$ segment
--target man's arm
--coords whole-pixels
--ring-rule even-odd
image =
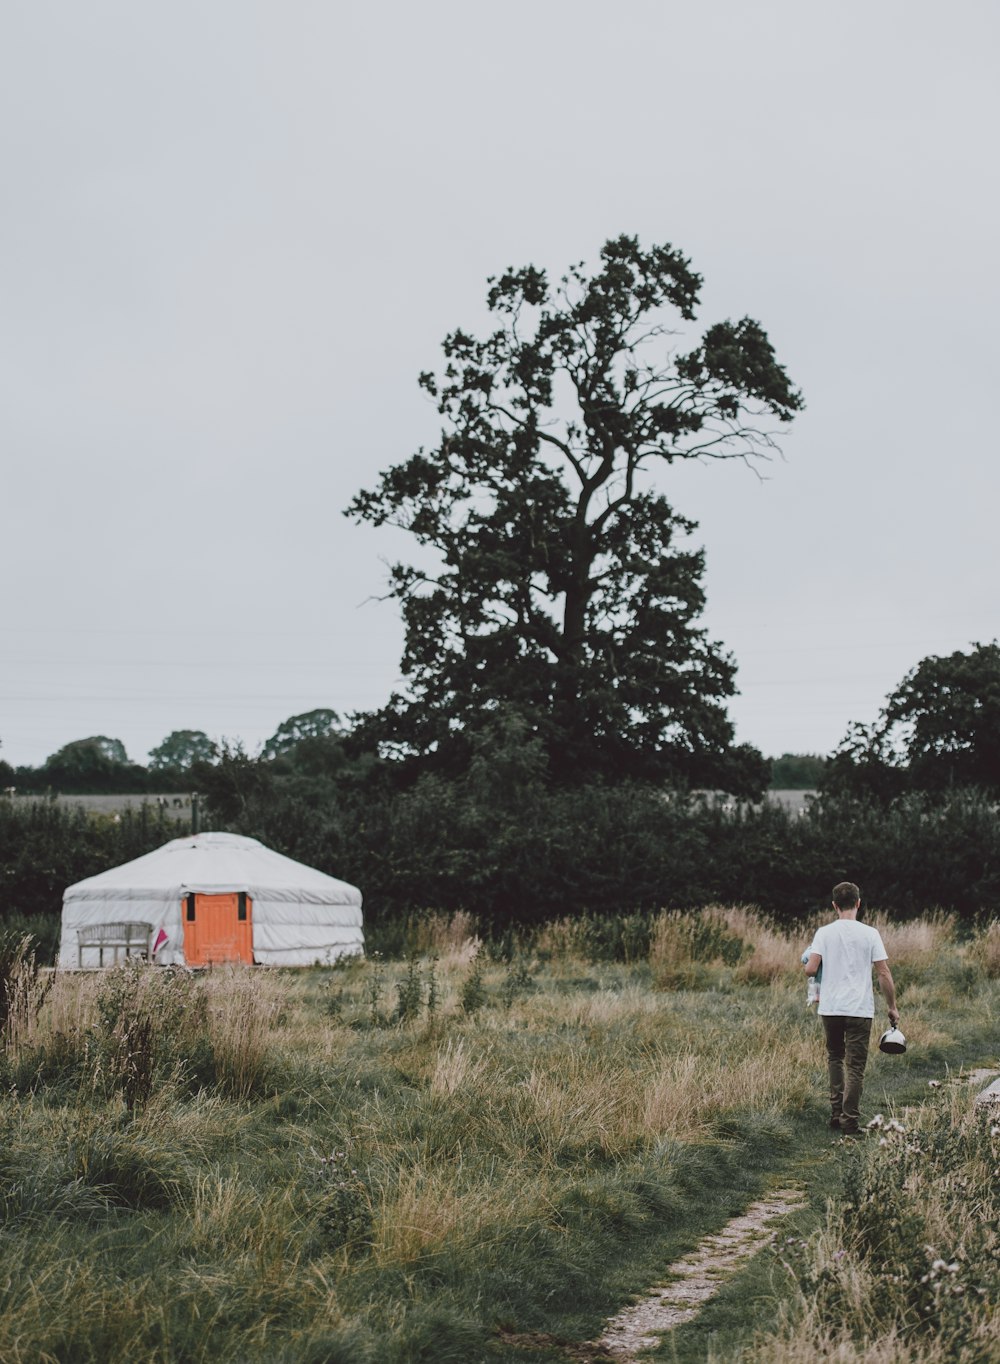
[[[816,975],[820,969],[822,962],[822,958],[820,954],[813,952],[810,956],[804,967],[806,975],[812,977]]]
[[[875,969],[878,976],[880,988],[887,1005],[887,1011],[890,1024],[894,1027],[898,1022],[900,1016],[896,1004],[895,989],[892,975],[886,960],[875,962]]]

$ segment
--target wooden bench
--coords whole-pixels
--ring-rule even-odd
[[[152,925],[142,922],[119,923],[87,925],[78,929],[78,966],[83,967],[83,954],[85,949],[96,949],[98,953],[98,964],[103,967],[103,954],[106,949],[113,950],[113,962],[117,964],[120,950],[124,950],[125,959],[137,954],[148,960],[150,955]]]

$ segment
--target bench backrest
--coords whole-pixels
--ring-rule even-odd
[[[113,943],[138,944],[147,940],[152,931],[152,925],[140,922],[125,922],[87,925],[77,929],[79,943]]]

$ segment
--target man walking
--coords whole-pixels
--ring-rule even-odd
[[[892,1027],[898,1023],[894,984],[881,936],[874,928],[857,922],[861,896],[857,885],[843,881],[831,892],[838,919],[816,930],[804,971],[812,978],[823,968],[818,1011],[823,1021],[829,1067],[831,1110],[830,1126],[849,1136],[859,1132],[859,1109],[874,1012],[872,966],[877,973]]]

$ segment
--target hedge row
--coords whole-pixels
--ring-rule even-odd
[[[290,778],[252,796],[227,826],[363,888],[368,919],[383,922],[425,909],[468,910],[496,928],[582,911],[597,915],[714,903],[754,903],[780,920],[799,919],[828,903],[830,889],[839,879],[857,881],[868,905],[908,916],[939,906],[969,918],[1000,907],[1000,818],[993,803],[970,791],[933,805],[910,799],[885,808],[845,800],[816,803],[801,816],[777,806],[727,808],[711,801],[665,795],[640,787],[590,787],[555,792],[538,786],[501,800],[459,784],[425,780],[403,793],[336,795],[306,779]],[[183,829],[151,809],[123,813],[117,822],[58,807],[0,800],[0,915],[49,913],[58,910],[65,885],[157,847]]]

